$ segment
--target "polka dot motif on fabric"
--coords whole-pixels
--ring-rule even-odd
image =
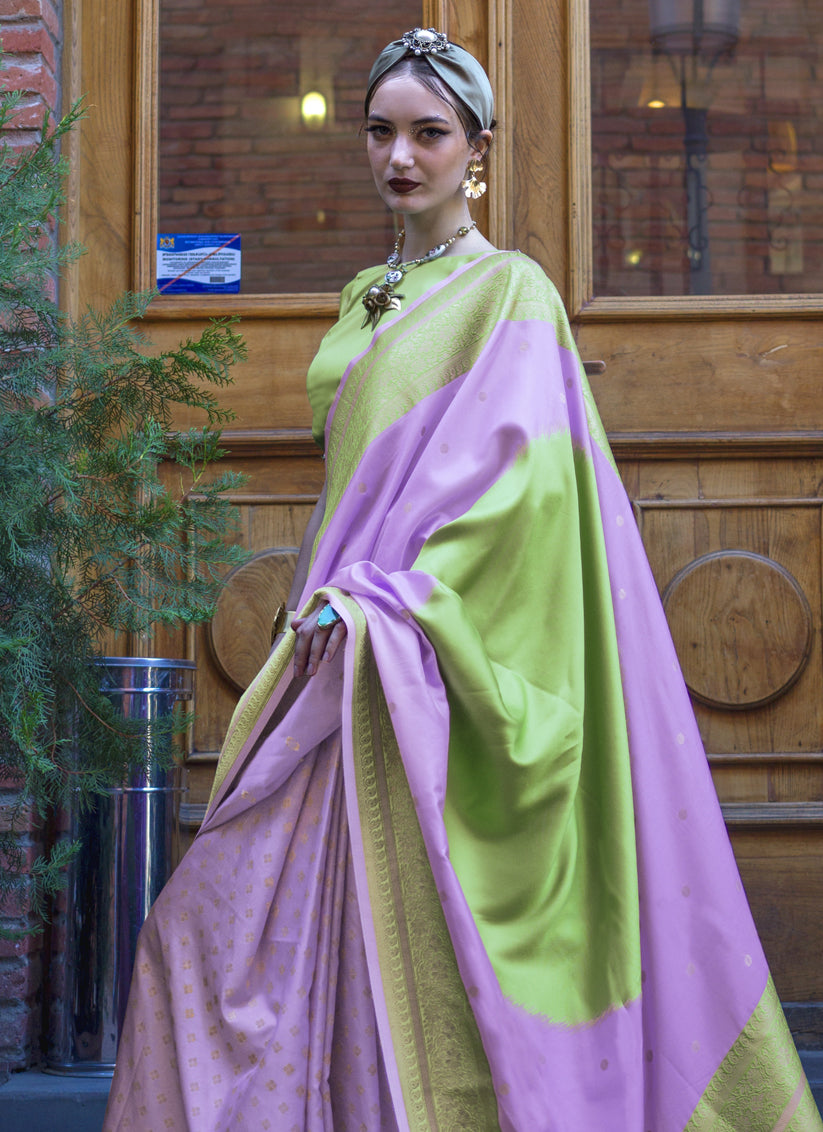
[[[678,816],[679,820],[684,821],[687,819],[688,815],[687,809],[683,808],[678,811]]]
[[[609,1064],[608,1059],[603,1058],[600,1063],[600,1069],[603,1071],[607,1070]]]
[[[684,885],[681,890],[682,895],[685,897],[689,897],[691,891],[689,885]]]
[[[685,744],[685,737],[684,733],[680,732],[675,736],[677,744],[681,746]]]
[[[618,527],[622,527],[625,521],[623,515],[617,515],[616,519],[616,523]]]
[[[364,482],[360,482],[357,489],[359,493],[364,494],[367,490],[367,486]]]
[[[753,961],[751,955],[744,955],[744,963],[746,967],[751,967]]]
[[[488,395],[485,391],[481,391],[478,395],[478,399],[482,402],[486,402]]]
[[[443,442],[440,446],[440,450],[441,454],[447,454],[449,450],[449,445]]]

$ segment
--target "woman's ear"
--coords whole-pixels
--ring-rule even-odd
[[[472,148],[481,160],[485,159],[488,153],[493,137],[491,130],[482,130],[472,141]]]

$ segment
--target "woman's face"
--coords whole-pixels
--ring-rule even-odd
[[[469,143],[454,108],[407,73],[386,78],[373,94],[367,120],[367,150],[377,190],[390,209],[406,215],[422,214],[451,209],[462,198],[461,181],[465,178],[468,161],[478,153]]]

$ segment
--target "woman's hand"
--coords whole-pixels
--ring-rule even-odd
[[[324,610],[329,608],[328,602],[320,605],[305,618],[295,618],[290,626],[296,635],[294,662],[294,677],[313,676],[317,672],[321,661],[330,662],[334,657],[347,632],[345,623],[340,619],[325,628],[317,626],[317,622]]]

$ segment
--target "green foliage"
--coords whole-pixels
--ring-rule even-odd
[[[119,719],[98,687],[99,677],[90,661],[100,653],[105,633],[147,634],[154,625],[204,620],[212,615],[224,572],[245,553],[227,542],[233,509],[225,495],[241,482],[236,475],[211,468],[220,455],[220,428],[231,416],[219,403],[218,390],[230,382],[231,364],[244,356],[244,346],[229,321],[212,322],[199,338],[158,354],[136,327],[153,295],[123,295],[105,313],[91,310],[73,321],[51,299],[61,265],[79,255],[76,247],[58,247],[54,234],[66,168],[59,154],[60,142],[82,114],[77,106],[60,123],[47,123],[40,144],[19,154],[0,142],[0,789],[0,878],[0,911],[24,895],[34,914],[42,916],[49,894],[59,885],[69,850],[61,844],[52,854],[27,862],[19,837],[23,816],[31,807],[42,817],[79,791],[81,798],[122,779],[126,765],[142,760],[141,728]],[[173,431],[174,414],[182,410],[207,422],[182,434]],[[0,94],[0,132],[13,116],[17,95]]]

